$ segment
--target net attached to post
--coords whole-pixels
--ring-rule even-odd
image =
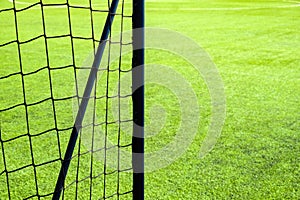
[[[0,40],[0,58],[1,68],[0,72],[1,102],[0,106],[1,122],[0,143],[1,147],[0,172],[0,199],[47,199],[51,198],[76,199],[133,199],[133,180],[131,159],[133,122],[131,80],[132,82],[132,36],[124,37],[123,32],[132,30],[132,2],[128,0],[113,1],[51,0],[35,1],[37,0],[18,1],[8,0],[0,4],[1,35]],[[93,84],[88,81],[91,71],[95,71]],[[88,99],[84,112],[79,106]],[[99,56],[99,46],[105,43],[103,51]],[[84,91],[90,86],[92,87],[87,97]],[[73,145],[71,133],[74,134],[74,126],[76,130]],[[77,116],[81,116],[81,123],[76,123]],[[101,63],[94,63],[101,55]],[[64,169],[66,160],[69,166]],[[102,36],[106,30],[106,37]]]

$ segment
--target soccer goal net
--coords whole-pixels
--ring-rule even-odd
[[[144,54],[144,4],[143,0],[3,0],[0,5],[0,23],[1,27],[0,44],[0,115],[1,119],[0,130],[0,199],[143,199],[144,181],[143,166],[144,158],[143,153],[144,97],[143,76]]]

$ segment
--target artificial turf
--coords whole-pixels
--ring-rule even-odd
[[[212,150],[200,159],[200,149],[210,125],[213,108],[208,87],[204,79],[186,59],[165,49],[155,49],[151,48],[146,50],[146,62],[149,67],[146,71],[146,89],[145,93],[146,105],[146,144],[145,149],[147,153],[156,152],[173,141],[180,126],[183,121],[180,101],[184,98],[175,94],[165,84],[164,77],[170,77],[171,73],[166,75],[164,70],[153,71],[155,65],[168,66],[172,71],[180,74],[189,84],[187,88],[179,86],[173,78],[169,78],[180,91],[192,89],[197,97],[196,103],[199,107],[199,112],[193,114],[201,120],[186,122],[197,129],[191,144],[183,151],[184,153],[166,167],[147,172],[145,176],[145,199],[298,199],[300,195],[300,145],[299,141],[300,125],[300,20],[300,3],[295,1],[252,1],[218,0],[208,1],[146,0],[146,26],[151,27],[169,29],[193,40],[211,59],[218,70],[224,86],[226,106],[226,117],[221,134]],[[23,199],[33,195],[32,199],[38,199],[37,195],[47,195],[53,191],[60,164],[59,158],[64,154],[74,117],[75,97],[60,101],[54,101],[55,116],[51,99],[30,107],[20,106],[1,112],[0,199],[9,199],[7,179],[9,180],[10,199]],[[26,103],[30,105],[48,98],[61,99],[75,95],[74,65],[80,67],[90,64],[94,44],[91,40],[73,38],[73,53],[70,36],[48,39],[48,63],[45,52],[45,40],[42,36],[36,40],[20,45],[21,59],[23,73],[38,72],[24,76]],[[103,151],[94,154],[93,159],[88,151],[91,144],[82,139],[81,144],[76,147],[75,154],[82,154],[79,158],[74,156],[66,183],[70,185],[64,193],[66,199],[89,199],[90,192],[97,199],[130,190],[132,178],[128,172],[114,173],[117,161],[112,161],[111,166],[106,169],[107,176],[103,175]],[[1,110],[24,103],[21,74],[7,76],[21,71],[17,42],[0,47],[0,63]],[[19,42],[24,42],[41,34],[43,30],[41,11],[38,5],[17,13]],[[48,37],[69,34],[68,8],[44,8],[46,33]],[[0,24],[1,28],[0,45],[16,39],[13,10],[3,11],[12,7],[10,1],[2,1],[0,8]],[[88,37],[92,34],[89,10],[72,8],[70,13],[73,37]],[[96,39],[100,36],[106,13],[95,12],[93,25]],[[130,124],[124,123],[121,145],[130,144]],[[112,133],[107,136],[114,144],[118,143],[117,138],[118,126],[111,124],[107,129]],[[118,73],[111,71],[111,95],[114,95]],[[105,94],[105,81],[99,80],[98,89],[100,94]],[[97,105],[98,111],[105,111],[105,101],[99,99]],[[160,160],[148,158],[145,165],[155,166]],[[124,56],[124,69],[129,69],[130,55]],[[124,20],[124,29],[130,29],[130,17]],[[116,158],[115,148],[111,148],[106,154]],[[70,4],[88,5],[88,1],[74,1]],[[131,15],[130,3],[125,4],[126,14]],[[99,124],[106,118],[100,112],[97,116]],[[99,147],[105,145],[102,136],[96,142]],[[118,35],[121,26],[115,26],[112,33]],[[131,194],[118,196],[121,199],[131,199]],[[17,9],[21,9],[30,5],[17,3]],[[92,120],[93,105],[86,120]],[[87,126],[85,131],[89,140],[91,128]],[[116,116],[110,114],[106,117],[112,122]],[[76,73],[84,78],[85,74],[84,69]],[[115,102],[110,101],[108,107],[111,110]],[[122,17],[116,17],[116,24],[120,23]],[[100,176],[93,179],[88,178],[91,174]],[[192,114],[194,107],[185,107]],[[105,130],[105,126],[98,126],[99,131]],[[103,188],[105,178],[106,190],[105,195]],[[28,0],[24,3],[34,3],[34,0]],[[174,45],[180,45],[180,41],[174,41]],[[130,152],[130,148],[124,148],[125,152]],[[40,199],[51,199],[49,195]],[[60,70],[61,66],[71,66]],[[110,199],[118,199],[116,194]],[[27,166],[23,170],[13,171]],[[187,53],[194,54],[187,48]],[[117,66],[116,61],[110,66]],[[97,5],[105,7],[106,3]],[[26,122],[26,111],[29,117]],[[49,0],[44,3],[53,3]],[[56,3],[66,2],[61,0]],[[48,161],[54,161],[44,165]]]

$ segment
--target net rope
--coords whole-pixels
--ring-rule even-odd
[[[0,143],[1,147],[0,170],[0,199],[49,199],[53,195],[56,181],[74,121],[74,105],[78,105],[82,99],[80,95],[82,87],[81,74],[90,70],[92,66],[81,64],[85,58],[93,60],[93,56],[87,56],[85,48],[94,55],[98,44],[103,25],[103,20],[109,13],[110,0],[101,3],[90,0],[80,4],[70,0],[64,1],[38,1],[28,0],[28,2],[8,1],[0,6],[0,22],[5,28],[0,37],[0,51],[1,71],[0,75],[1,97],[0,112],[1,116]],[[121,94],[121,77],[125,74],[129,74],[131,70],[128,66],[128,60],[123,60],[122,49],[132,45],[132,41],[124,41],[121,33],[126,29],[130,29],[131,16],[130,11],[124,11],[131,7],[131,2],[121,0],[116,15],[118,21],[113,23],[111,28],[119,31],[118,41],[114,41],[114,32],[110,34],[107,45],[107,56],[102,59],[107,61],[100,66],[89,105],[91,109],[88,113],[89,117],[83,123],[72,158],[70,168],[61,194],[62,199],[132,199],[132,167],[122,165],[121,151],[130,151],[131,145],[131,140],[121,140],[131,133],[124,133],[122,126],[132,127],[131,115],[125,119],[122,116],[122,101],[130,101],[131,93]],[[111,61],[111,50],[117,48],[119,52],[118,61]],[[112,101],[117,103],[116,118],[109,112],[112,108]],[[77,22],[81,20],[89,19],[89,24],[81,28],[82,24]],[[117,89],[116,95],[112,91],[117,82]],[[118,159],[111,162],[111,156]],[[105,133],[99,137],[99,132]],[[79,29],[85,30],[80,34]]]

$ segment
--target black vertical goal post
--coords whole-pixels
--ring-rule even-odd
[[[133,40],[132,80],[132,86],[133,116],[133,125],[132,148],[132,156],[133,178],[133,200],[144,200],[144,63],[145,51],[144,53],[145,35],[144,27],[145,19],[145,4],[144,0],[133,0],[133,14],[132,18]]]

